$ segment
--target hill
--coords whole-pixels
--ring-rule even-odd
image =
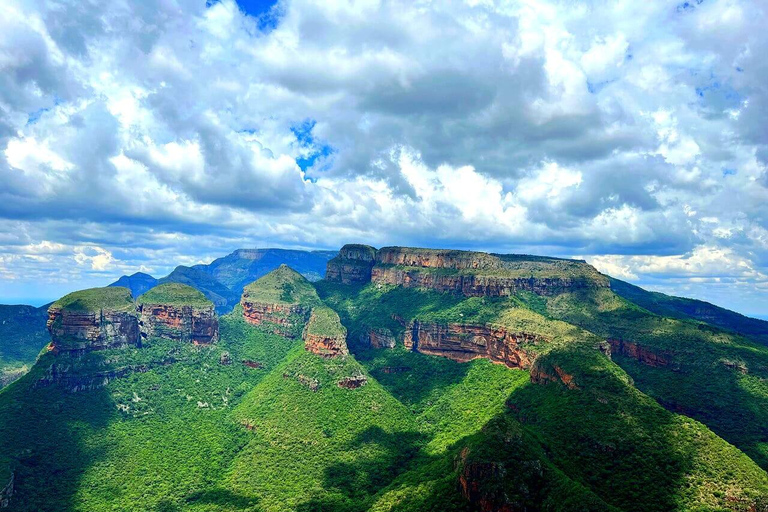
[[[768,348],[751,338],[695,319],[660,316],[614,293],[609,279],[582,261],[470,252],[347,246],[328,265],[328,279],[313,283],[285,265],[247,285],[236,308],[219,318],[200,294],[182,285],[167,283],[150,290],[131,308],[121,309],[125,291],[87,290],[51,309],[52,343],[27,375],[0,391],[0,485],[14,510],[371,511],[678,511],[699,510],[762,511],[768,507],[765,415]],[[69,308],[76,301],[89,307]]]
[[[147,274],[139,272],[129,276],[123,276],[109,286],[122,286],[130,289],[135,298],[160,283],[176,282],[189,285],[199,290],[216,305],[217,311],[221,314],[231,311],[238,302],[245,286],[283,264],[287,264],[308,279],[315,281],[323,277],[327,262],[336,255],[337,251],[309,251],[274,249],[239,249],[224,257],[216,259],[209,264],[199,264],[191,267],[179,266],[166,277],[157,279]]]

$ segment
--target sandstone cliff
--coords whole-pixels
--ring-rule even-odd
[[[338,257],[330,261],[327,268],[326,279],[347,284],[372,282],[384,285],[394,285],[406,287],[432,289],[442,292],[460,293],[466,296],[508,296],[524,290],[542,295],[553,295],[578,289],[610,286],[608,279],[583,261],[520,255],[499,255],[468,251],[423,249],[399,247],[385,247],[377,251],[369,246],[349,245],[343,247]]]
[[[286,337],[295,338],[301,334],[313,307],[319,305],[320,301],[312,285],[302,276],[285,265],[280,267],[245,287],[241,300],[241,304],[245,321]]]
[[[617,339],[608,339],[611,349],[611,353],[621,355],[632,358],[646,365],[656,367],[664,367],[672,365],[671,357],[669,354],[652,350],[635,342]]]
[[[354,244],[350,244],[343,246],[338,255],[328,262],[326,272],[326,279],[339,282],[346,284],[371,282],[371,270],[374,264],[376,255],[376,250],[372,247],[364,245]]]
[[[346,342],[346,337],[347,331],[342,325],[336,312],[325,306],[321,306],[313,309],[308,322],[303,333],[303,339],[305,343],[305,349],[310,352],[314,353],[323,357],[334,357],[349,354]]]
[[[413,321],[407,326],[404,339],[404,344],[406,348],[426,354],[443,356],[457,361],[464,362],[479,358],[485,358],[512,368],[529,368],[535,357],[532,348],[544,340],[534,334],[519,332],[510,332],[502,326],[465,324],[459,323],[440,324],[427,322]]]
[[[86,351],[131,346],[140,346],[139,326],[134,304],[128,289],[120,287],[110,287],[85,290],[70,294],[55,302],[48,310],[49,318],[47,324],[52,340],[52,350],[57,353],[62,352],[82,353]]]
[[[218,341],[219,331],[218,319],[214,309],[214,304],[207,299],[201,292],[189,286],[178,283],[166,283],[153,288],[139,298],[138,311],[140,318],[140,331],[143,338],[161,337],[168,339],[199,344],[210,344]]]

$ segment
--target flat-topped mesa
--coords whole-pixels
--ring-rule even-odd
[[[442,292],[460,293],[466,296],[509,296],[521,291],[527,291],[542,295],[553,295],[577,289],[609,287],[609,279],[584,261],[525,255],[503,255],[469,251],[425,249],[402,247],[385,247],[377,251],[367,246],[352,245],[344,247],[337,258],[329,262],[326,279],[343,283],[368,282],[412,288],[432,289]]]
[[[313,307],[319,306],[321,302],[313,286],[300,274],[284,264],[278,268],[262,277],[245,287],[241,300],[244,320],[252,324],[261,326],[276,334],[296,339],[301,334]]]
[[[497,363],[505,364],[509,368],[530,368],[536,356],[533,347],[543,341],[541,337],[532,333],[512,332],[503,326],[456,323],[442,324],[415,320],[407,325],[404,340],[404,344],[407,349],[430,355],[439,355],[462,363],[479,358],[485,358]]]
[[[359,244],[347,244],[341,248],[339,254],[327,263],[326,274],[326,279],[346,284],[359,283],[368,283],[371,279],[371,270],[375,262],[376,254],[376,249],[370,246]]]
[[[323,357],[334,357],[348,354],[349,353],[346,341],[347,331],[345,327],[341,324],[338,314],[326,305],[313,308],[308,322],[303,332],[303,338],[306,350]]]
[[[152,338],[157,337],[179,341],[205,345],[217,342],[219,337],[219,326],[213,303],[209,300],[199,291],[185,284],[171,282],[158,285],[139,297],[137,309],[140,317],[140,330],[142,338]]]
[[[49,308],[47,326],[52,338],[51,348],[54,353],[71,353],[78,354],[88,351],[131,346],[140,346],[139,323],[134,302],[129,289],[122,287],[106,287],[89,289],[71,293],[54,302]]]

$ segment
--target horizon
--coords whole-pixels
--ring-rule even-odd
[[[245,246],[332,250],[353,239],[375,246],[402,245],[582,258],[606,274],[653,291],[702,300],[751,316],[768,316],[768,133],[765,128],[768,103],[764,4],[758,1],[613,3],[525,0],[504,5],[481,1],[431,3],[427,9],[408,2],[319,2],[311,0],[187,0],[90,9],[77,3],[67,6],[11,0],[0,20],[0,48],[13,57],[0,62],[4,79],[0,87],[0,302],[49,299],[77,289],[103,285],[137,271],[164,276],[176,266],[203,263]]]
[[[53,302],[66,294],[87,288],[107,286],[115,282],[122,277],[142,273],[158,279],[167,275],[179,265],[170,267],[156,267],[163,270],[158,274],[140,270],[130,272],[108,279],[108,282],[99,285],[73,288],[55,296],[32,297],[28,296],[0,296],[0,305],[28,305],[39,307]],[[215,260],[235,253],[242,250],[259,250],[263,251],[272,250],[315,251],[338,252],[339,249],[300,249],[269,246],[270,247],[240,247],[220,256],[215,256],[208,260],[193,264],[209,264]],[[700,300],[734,311],[748,317],[768,321],[768,313],[745,313],[711,301],[704,298],[672,294],[659,290],[655,290],[647,285],[626,280],[626,281],[650,291],[658,291],[670,295]],[[540,256],[587,261],[580,258],[564,258],[560,256],[514,252],[509,253],[495,253],[500,254],[531,256]],[[449,249],[441,247],[417,247],[407,246],[412,248],[442,250],[455,250],[473,252],[491,252],[466,249],[453,248]],[[601,269],[596,267],[602,273],[615,278]],[[380,249],[388,246],[382,246],[375,249]],[[591,261],[586,263],[592,265]]]

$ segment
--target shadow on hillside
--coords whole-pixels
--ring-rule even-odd
[[[86,469],[105,457],[109,449],[107,445],[95,445],[89,442],[89,433],[106,427],[118,414],[106,390],[101,389],[79,393],[66,393],[56,386],[38,389],[31,389],[39,375],[34,371],[24,377],[0,395],[0,454],[10,456],[16,472],[15,489],[11,504],[14,510],[55,511],[76,509],[77,501],[75,497],[78,491],[81,478]]]
[[[507,402],[513,413],[526,429],[536,437],[550,461],[571,479],[584,485],[606,502],[628,512],[646,512],[675,510],[679,508],[678,494],[689,485],[686,478],[694,464],[694,443],[684,443],[689,432],[682,432],[673,415],[627,388],[617,386],[609,390],[603,389],[596,393],[585,390],[570,390],[557,383],[543,384],[529,384],[514,391]]]
[[[674,372],[667,369],[647,366],[627,357],[615,356],[613,360],[632,377],[637,388],[650,396],[670,411],[688,416],[706,425],[716,434],[740,449],[764,469],[768,471],[768,455],[763,447],[768,443],[768,396],[754,396],[762,391],[757,389],[752,393],[740,384],[736,372],[720,368],[709,369],[706,373],[691,374],[685,370]]]
[[[375,447],[376,457],[355,458],[354,462],[338,462],[325,469],[323,487],[338,494],[311,499],[297,507],[297,512],[344,511],[361,511],[366,509],[369,501],[374,495],[387,486],[399,475],[406,471],[413,459],[418,456],[428,437],[418,432],[397,432],[389,433],[378,427],[370,427],[351,440],[345,450],[351,454],[360,449]]]
[[[221,488],[217,488],[207,491],[203,491],[195,493],[186,498],[185,504],[181,505],[167,500],[159,503],[155,510],[158,512],[176,512],[189,509],[189,507],[200,505],[218,505],[227,510],[255,510],[259,503],[257,498],[243,496]]]

